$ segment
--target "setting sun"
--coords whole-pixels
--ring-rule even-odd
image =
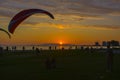
[[[64,42],[60,41],[59,44],[62,45],[63,43]]]

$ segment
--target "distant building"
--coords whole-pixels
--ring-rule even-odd
[[[107,45],[115,46],[119,46],[119,41],[112,40],[110,41],[104,41],[102,42],[102,46],[109,46]]]
[[[102,46],[107,46],[108,45],[107,41],[103,41],[102,44]]]
[[[111,46],[119,46],[119,41],[111,40],[110,43]]]

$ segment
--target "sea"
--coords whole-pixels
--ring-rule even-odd
[[[103,52],[106,51],[107,47],[105,46],[95,46],[91,45],[93,46],[89,45],[48,45],[50,46],[46,45],[23,45],[11,46],[7,46],[3,45],[5,46],[1,46],[0,47],[4,47],[3,48],[5,51],[8,47],[8,50],[12,50],[15,49],[16,46],[16,50],[20,51],[21,49],[22,51],[24,46],[24,50],[33,50],[33,46],[35,50],[37,48],[40,50],[51,50],[49,49],[54,50],[62,50],[60,49],[68,50],[73,49],[71,50],[77,49],[81,49],[81,47],[84,47],[84,49],[89,48],[89,50],[92,46],[93,49],[99,49]],[[120,46],[116,46],[115,48],[117,48],[113,51],[116,53],[120,53]]]
[[[34,49],[39,48],[37,49],[44,50],[49,50],[51,47],[51,50],[55,50],[64,49],[75,49],[76,47],[77,46],[36,46],[35,44],[35,46],[0,46],[4,48],[2,49],[7,49],[7,47],[8,47],[9,50],[11,50],[16,47],[16,50],[23,50],[23,47],[24,47],[25,50],[33,50],[33,48],[34,47]],[[81,46],[78,47],[79,49],[80,47]]]

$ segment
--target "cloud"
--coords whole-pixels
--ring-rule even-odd
[[[117,10],[120,10],[119,7],[120,7],[119,5],[120,3],[116,2],[113,3],[113,1],[111,2],[107,0],[90,0],[92,1],[86,0],[56,0],[58,1],[54,0],[29,0],[30,1],[26,0],[7,0],[3,2],[3,0],[1,5],[0,3],[0,7],[7,8],[13,10],[14,10],[14,9],[19,11],[19,10],[31,8],[42,8],[47,9],[57,14],[64,14],[62,15],[67,14],[77,15],[81,16],[81,13],[89,13],[89,16],[91,13],[92,17],[94,13],[95,14],[99,15],[101,12],[101,14],[104,13],[111,13],[112,11],[115,12],[120,12]],[[112,7],[111,5],[112,3]]]
[[[94,14],[107,13],[116,12],[120,12],[119,9],[120,11],[120,4],[119,0],[118,1],[116,0],[90,0],[92,1],[86,0],[28,0],[30,1],[26,0],[4,0],[6,1],[1,1],[1,2],[0,6],[3,7],[5,7],[15,9],[21,9],[36,8],[43,8],[47,9],[46,8],[51,10],[59,14],[68,14],[72,12],[72,14],[80,14],[81,12],[84,13],[90,13]]]
[[[62,30],[69,29],[84,29],[88,30],[86,29],[90,30],[88,29],[102,30],[120,30],[120,25],[83,25],[73,24],[69,24],[55,23],[34,23],[34,25],[32,24],[24,24],[20,25],[23,26],[27,28],[29,28],[38,29],[42,27],[45,27],[50,28],[48,27],[53,28],[54,28]]]
[[[83,28],[90,29],[103,30],[120,30],[120,26],[118,25],[113,25],[115,26],[111,25],[84,25],[79,27]]]
[[[10,20],[15,14],[16,14],[20,11],[24,9],[34,8],[38,8],[47,10],[51,12],[51,13],[55,15],[55,20],[53,22],[56,24],[70,24],[68,25],[75,23],[73,24],[78,24],[82,21],[87,20],[92,20],[97,23],[98,20],[103,20],[103,23],[106,18],[110,19],[109,18],[109,16],[116,16],[120,17],[120,0],[0,0],[0,16],[9,17]],[[31,18],[33,19],[27,19],[26,24],[38,24],[39,22],[48,23],[50,22],[51,24],[51,21],[47,20],[49,18],[47,17],[46,16],[44,20],[44,15],[36,15]],[[114,19],[112,17],[113,21],[114,23]],[[104,27],[106,26],[102,26],[100,27]],[[112,23],[108,24],[111,25],[111,24]],[[113,27],[115,26],[113,25],[112,25]],[[118,24],[120,25],[119,23],[116,24]],[[9,22],[8,20],[7,22]],[[108,21],[109,23],[109,20]]]

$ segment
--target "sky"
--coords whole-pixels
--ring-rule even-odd
[[[14,44],[12,45],[21,44],[34,44],[53,43],[57,43],[62,42],[65,44],[94,44],[95,41],[99,42],[111,40],[115,40],[120,41],[120,36],[119,38],[120,32],[120,0],[0,0],[0,27],[8,31],[8,27],[9,23],[13,16],[19,12],[26,9],[30,9],[34,8],[47,10],[48,11],[53,14],[55,18],[54,20],[47,16],[43,14],[35,14],[31,16],[21,23],[16,29],[14,33],[15,34],[11,34],[12,38],[10,40],[8,37],[4,32],[0,32],[0,44],[5,44],[9,45]]]

